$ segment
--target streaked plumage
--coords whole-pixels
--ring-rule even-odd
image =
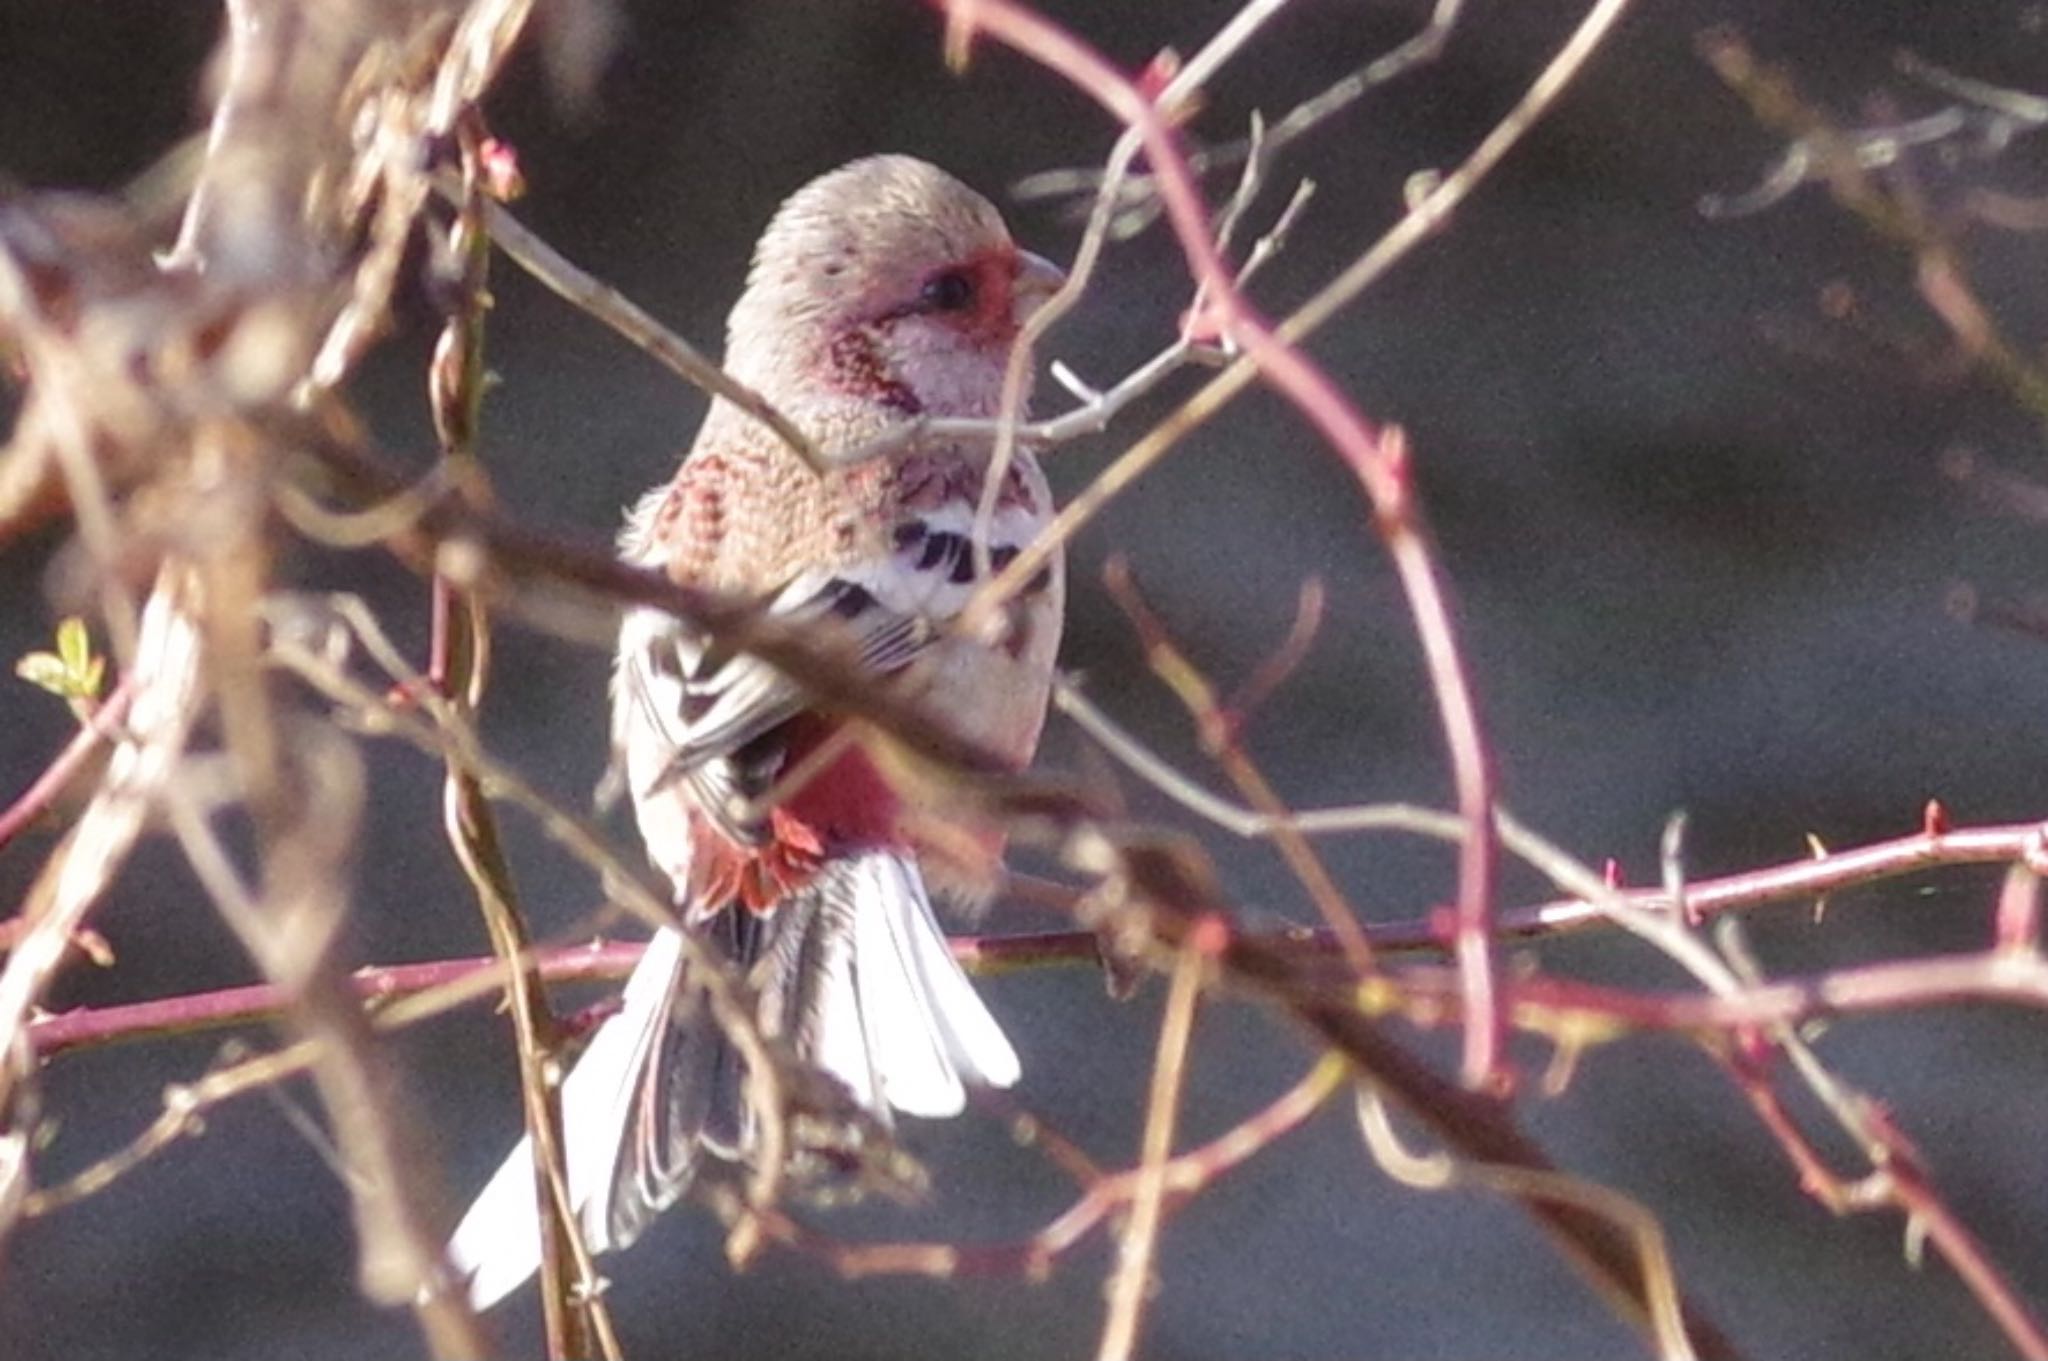
[[[983,827],[933,843],[919,833],[944,811],[908,806],[855,745],[765,815],[755,803],[834,730],[793,683],[754,658],[722,655],[671,619],[642,610],[624,622],[614,680],[614,739],[643,839],[691,930],[744,965],[759,995],[759,1021],[886,1124],[892,1112],[938,1118],[959,1113],[971,1085],[1008,1086],[1019,1077],[1016,1054],[948,952],[925,885],[976,898],[993,882],[1001,836]],[[906,457],[835,466],[820,478],[763,427],[718,401],[675,477],[640,500],[621,539],[624,557],[689,585],[749,598],[844,650],[849,664],[894,680],[925,714],[1022,767],[1036,748],[1060,626],[1064,582],[1058,560],[1028,590],[1003,641],[993,646],[946,630],[976,587],[971,537],[987,446],[926,446]],[[1059,280],[1051,265],[1016,250],[993,206],[932,166],[900,156],[856,161],[809,184],[784,204],[765,233],[729,325],[727,369],[765,394],[831,456],[853,450],[917,415],[993,416],[1016,327]],[[753,1139],[741,1065],[691,990],[674,936],[661,932],[628,985],[621,1013],[602,1027],[562,1090],[571,1193],[593,1248],[621,1247],[686,1188],[705,1157],[746,1161]],[[522,1146],[483,1192],[449,1247],[483,1305],[523,1282],[539,1257],[530,1168]],[[1053,511],[1043,474],[1026,451],[1000,488],[988,547],[999,568],[1041,531]]]

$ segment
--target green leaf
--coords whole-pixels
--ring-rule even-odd
[[[34,652],[22,658],[16,665],[17,676],[71,702],[90,701],[98,698],[105,675],[105,658],[93,654],[90,632],[82,619],[68,616],[56,628],[56,652]]]
[[[15,669],[18,677],[51,693],[63,697],[68,697],[69,675],[63,659],[49,652],[33,652],[19,659]]]
[[[74,615],[61,620],[56,633],[57,652],[69,674],[75,678],[83,678],[92,656],[90,635],[84,621]]]

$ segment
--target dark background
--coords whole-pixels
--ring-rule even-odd
[[[2048,94],[2048,39],[2038,3],[1643,2],[1571,96],[1450,225],[1315,342],[1315,353],[1372,413],[1409,426],[1512,808],[1577,853],[1650,880],[1666,815],[1690,812],[1692,871],[1716,874],[1910,830],[1933,795],[1968,823],[2041,816],[2048,646],[1953,621],[1942,605],[1954,582],[2021,597],[2044,575],[2039,532],[1942,478],[1943,451],[1967,446],[2024,474],[2041,467],[2039,428],[1952,363],[1902,260],[1811,190],[1760,217],[1708,222],[1697,200],[1754,184],[1778,149],[1693,54],[1700,28],[1729,22],[1849,117],[1886,92],[1912,113],[1940,102],[1893,71],[1900,46],[1985,79]],[[638,5],[590,106],[567,117],[526,60],[493,106],[534,187],[521,212],[552,241],[692,336],[714,345],[760,224],[797,183],[856,154],[898,149],[931,157],[995,194],[1025,172],[1097,160],[1112,139],[1105,121],[1053,78],[989,48],[964,80],[944,73],[933,19],[913,5]],[[1194,769],[1200,760],[1094,580],[1103,557],[1122,548],[1200,662],[1239,678],[1284,631],[1299,578],[1321,573],[1333,607],[1312,661],[1255,725],[1254,748],[1294,803],[1449,796],[1411,629],[1355,485],[1280,402],[1250,395],[1078,539],[1066,659],[1114,712]],[[1478,1193],[1418,1195],[1386,1181],[1335,1108],[1171,1220],[1147,1353],[1159,1357],[1622,1357],[1642,1354],[1511,1208]],[[27,1358],[408,1356],[420,1349],[408,1317],[371,1311],[353,1293],[344,1192],[273,1101],[249,1098],[103,1196],[17,1233],[0,1276],[0,1354]],[[1662,1215],[1685,1283],[1755,1356],[1894,1358],[1995,1353],[2000,1344],[1945,1266],[1907,1267],[1893,1218],[1838,1222],[1810,1201],[1714,1067],[1679,1042],[1644,1038],[1594,1053],[1562,1099],[1529,1102],[1526,1118],[1562,1162],[1639,1196]],[[815,1263],[776,1253],[735,1278],[707,1218],[677,1213],[613,1266],[613,1304],[632,1356],[1078,1356],[1093,1347],[1109,1253],[1098,1240],[1045,1283],[837,1282]],[[486,449],[504,504],[545,526],[599,537],[687,443],[703,401],[504,266],[497,275]],[[197,125],[196,81],[218,23],[210,2],[0,0],[0,172],[33,187],[121,185]],[[2024,1294],[2044,1301],[2048,1060],[2029,1016],[1962,1008],[1836,1026],[1823,1055],[1883,1096]],[[1287,156],[1266,211],[1304,174],[1322,191],[1259,294],[1278,313],[1366,244],[1395,214],[1409,173],[1453,164],[1513,101],[1580,11],[1556,0],[1476,0],[1444,60],[1371,98]],[[1070,969],[989,983],[1028,1065],[1021,1099],[1109,1163],[1134,1155],[1160,990],[1115,1005],[1092,974]],[[438,769],[380,747],[353,931],[361,960],[424,959],[485,949],[471,901],[438,838]],[[1787,972],[1981,943],[1996,876],[1955,873],[1838,896],[1821,926],[1798,905],[1758,914],[1752,932],[1768,966]],[[566,799],[581,798],[602,766],[604,658],[519,631],[505,633],[486,726],[498,749]],[[97,919],[122,961],[62,999],[107,1001],[246,981],[252,974],[168,849],[155,847]],[[987,1119],[912,1130],[940,1180],[934,1208],[833,1222],[877,1234],[1016,1238],[1067,1204],[1062,1180]],[[456,1199],[478,1186],[518,1123],[508,1044],[478,1015],[437,1024],[399,1043]],[[1303,2],[1228,71],[1198,132],[1228,138],[1254,105],[1276,113],[1399,40],[1425,5]],[[204,1038],[68,1057],[49,1070],[50,1179],[127,1139],[218,1047]],[[1105,382],[1162,342],[1187,294],[1173,243],[1158,230],[1119,250],[1097,291],[1048,349]],[[1294,1080],[1310,1053],[1276,1021],[1225,1001],[1198,1030],[1185,1136],[1213,1134]],[[1447,852],[1382,838],[1328,847],[1349,891],[1376,918],[1414,917],[1449,891]],[[1168,42],[1192,52],[1230,5],[1132,1],[1051,6],[1131,67]],[[1966,235],[1982,292],[2020,339],[2048,337],[2041,237]],[[418,316],[358,384],[381,441],[425,461]],[[48,637],[51,534],[0,557],[0,658]],[[22,786],[64,739],[62,706],[18,684],[0,703],[0,790]],[[367,591],[407,642],[421,638],[425,592],[393,567],[297,559],[300,580]],[[515,819],[524,893],[543,924],[568,931],[596,893]],[[1229,888],[1264,919],[1309,912],[1269,851],[1208,835]],[[1938,202],[1977,182],[2040,193],[2043,148],[2022,143],[1999,161],[1918,162]],[[1679,981],[1633,946],[1596,940],[1546,949],[1554,966],[1653,984]],[[1077,232],[1045,205],[1011,211],[1020,239],[1057,258]],[[1060,454],[1054,482],[1075,489],[1121,447],[1113,435]],[[50,834],[0,856],[0,893],[18,894]],[[1862,300],[1858,325],[1827,321],[1819,292],[1844,280]],[[531,1302],[501,1314],[515,1354],[537,1349]],[[1072,733],[1054,729],[1047,763],[1086,769]],[[1517,872],[1511,902],[1541,894]]]

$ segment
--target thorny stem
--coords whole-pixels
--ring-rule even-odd
[[[1968,997],[2048,1002],[2048,979],[2036,986],[2014,955],[1878,964],[1828,975],[1826,983],[1797,984],[1783,980],[1748,990],[1741,999],[1670,997],[1651,1011],[1626,1008],[1621,995],[1574,983],[1573,992],[1631,1024],[1684,1030],[1946,1002]],[[1920,833],[1686,884],[1687,907],[1704,919],[1777,903],[1820,898],[1936,869],[2014,863],[2048,864],[2043,824],[2030,822]],[[80,1009],[36,1017],[29,1031],[37,1055],[48,1057],[76,1047],[180,1033],[273,1016],[283,1003],[274,986],[256,985],[113,1007]],[[971,971],[987,973],[1096,961],[1100,937],[1087,930],[954,937],[953,951]],[[1287,820],[1312,835],[1387,829],[1454,841],[1455,818],[1401,804],[1295,811]],[[533,954],[544,980],[557,983],[625,977],[639,957],[640,945],[594,944],[541,949]],[[356,974],[356,991],[367,1000],[418,992],[498,965],[489,958],[367,968]],[[1502,935],[1530,941],[1607,922],[1586,899],[1563,898],[1501,912]],[[1430,917],[1366,925],[1369,941],[1379,953],[1427,951],[1441,946],[1441,929]],[[1271,948],[1312,956],[1339,949],[1332,935],[1292,928],[1265,939]],[[1644,913],[1668,913],[1672,908],[1662,888],[1616,889],[1612,896]],[[1571,999],[1547,991],[1553,984],[1529,978],[1509,989],[1510,1000],[1566,1008]],[[1248,837],[1268,835],[1263,818],[1242,809],[1245,823],[1230,829]],[[1425,977],[1410,972],[1406,985],[1436,996]]]
[[[1739,1045],[1722,1062],[1801,1171],[1802,1186],[1838,1214],[1892,1205],[1906,1215],[1909,1255],[1916,1253],[1916,1235],[1925,1234],[1950,1263],[2021,1354],[2036,1361],[2048,1358],[2048,1335],[1982,1245],[1946,1204],[1918,1153],[1880,1105],[1826,1070],[1808,1042],[1788,1022],[1776,1021],[1734,1031]],[[1768,1037],[1836,1122],[1859,1146],[1872,1171],[1855,1187],[1844,1190],[1781,1106],[1754,1040],[1760,1031]],[[1996,968],[1999,962],[2048,973],[2034,940],[2011,938],[2004,932],[2016,910],[2014,900],[2035,898],[2040,880],[2025,864],[2010,866],[2000,898],[1994,949],[1984,957]],[[1743,981],[1753,987],[1762,984],[1762,972],[1743,939],[1736,918],[1720,922],[1724,954]]]
[[[1894,961],[1848,968],[1805,979],[1780,978],[1727,998],[1685,993],[1648,993],[1538,976],[1504,982],[1503,1000],[1518,1027],[1547,1034],[1585,1033],[1585,1027],[1668,1030],[1706,1035],[1744,1026],[1986,1001],[2048,1010],[2048,964],[2000,951],[1946,958]],[[257,984],[106,1007],[84,1007],[38,1016],[28,1031],[35,1054],[44,1060],[80,1048],[168,1037],[275,1018],[286,1002],[276,985]],[[1100,940],[1094,932],[1057,931],[955,937],[951,949],[971,973],[986,974],[1095,962]],[[454,981],[499,973],[503,962],[494,956],[362,968],[353,977],[354,991],[367,1004],[441,988]],[[620,980],[629,974],[641,954],[641,943],[599,943],[534,949],[530,957],[542,981],[553,984]],[[1460,989],[1454,976],[1408,967],[1371,994],[1369,1011],[1400,1011],[1425,1024],[1456,1006]],[[1273,951],[1312,960],[1339,948],[1325,932],[1289,931],[1256,938]],[[1428,922],[1372,931],[1381,953],[1435,949]]]
[[[305,1038],[273,1053],[223,1066],[195,1082],[166,1089],[164,1112],[130,1144],[84,1169],[65,1183],[29,1193],[22,1211],[29,1216],[44,1215],[104,1189],[171,1143],[200,1132],[199,1114],[241,1094],[308,1072],[319,1057],[322,1042]],[[488,996],[499,989],[500,962],[494,958],[470,961],[461,974],[441,977],[412,995],[396,997],[370,1017],[371,1026],[386,1033]],[[283,1000],[270,984],[265,987],[276,998],[272,1010],[282,1010]]]
[[[2018,1352],[2031,1361],[2048,1359],[2048,1334],[1981,1244],[1932,1186],[1915,1152],[1896,1129],[1872,1107],[1864,1113],[1875,1123],[1875,1133],[1865,1130],[1865,1152],[1874,1170],[1855,1183],[1845,1183],[1834,1173],[1787,1110],[1766,1075],[1738,1063],[1725,1065],[1764,1125],[1782,1147],[1800,1176],[1801,1187],[1838,1215],[1892,1207],[1906,1215],[1910,1234],[1922,1234],[1935,1245]]]
[[[1166,211],[1211,305],[1214,322],[1243,346],[1245,356],[1136,446],[1054,521],[1038,554],[1027,550],[986,589],[999,597],[1036,572],[1052,546],[1259,372],[1297,403],[1359,475],[1377,506],[1379,525],[1411,605],[1432,677],[1467,832],[1460,855],[1457,913],[1459,959],[1475,1007],[1465,1035],[1464,1070],[1469,1085],[1490,1089],[1498,1085],[1502,1020],[1491,998],[1494,974],[1491,922],[1495,860],[1491,775],[1443,586],[1411,495],[1404,440],[1376,432],[1294,344],[1433,227],[1553,101],[1621,12],[1626,0],[1600,0],[1518,106],[1461,166],[1376,245],[1278,329],[1270,331],[1237,293],[1209,235],[1205,212],[1171,129],[1152,104],[1114,68],[1064,30],[1005,0],[948,3],[949,41],[960,51],[975,31],[984,29],[1065,76],[1143,137]]]

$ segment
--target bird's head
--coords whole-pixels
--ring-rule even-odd
[[[746,291],[731,314],[726,362],[731,372],[776,400],[799,407],[814,400],[865,400],[903,413],[985,417],[995,413],[1011,348],[1025,319],[1059,286],[1063,275],[1050,263],[1015,246],[997,210],[979,194],[924,161],[902,156],[879,156],[852,162],[807,184],[781,206],[757,246]]]

